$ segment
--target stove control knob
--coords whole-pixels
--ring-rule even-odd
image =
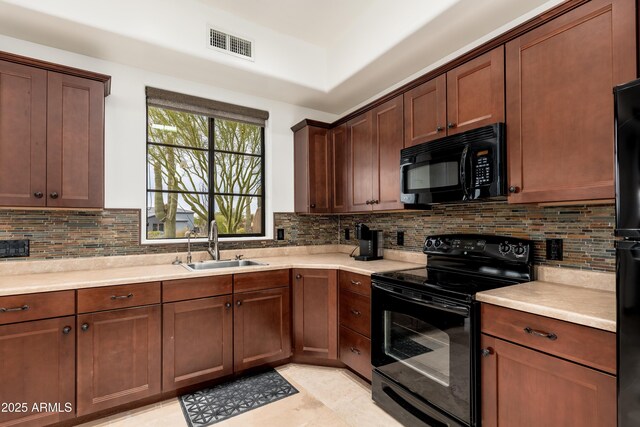
[[[503,242],[503,243],[500,244],[498,249],[501,254],[506,254],[510,252],[511,250],[511,246],[508,244]]]
[[[520,256],[524,255],[526,251],[526,249],[524,246],[518,245],[520,246],[515,246],[513,249],[514,254]]]
[[[427,248],[431,248],[433,245],[433,240],[431,239],[427,239],[425,243],[425,245]]]
[[[435,244],[434,243],[435,247],[435,248],[439,248],[442,244],[443,243],[441,239],[436,239]]]

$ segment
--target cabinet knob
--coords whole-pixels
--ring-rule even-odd
[[[492,348],[490,347],[482,349],[481,349],[480,353],[482,357],[486,357],[490,356],[494,352]]]
[[[226,308],[231,308],[232,304],[229,302],[228,301],[225,305]]]
[[[456,124],[452,122],[449,122],[447,125],[448,128],[451,129],[456,127]]]
[[[316,204],[310,204],[310,208],[315,208],[316,206]]]
[[[81,326],[81,330],[83,331],[87,331],[89,328],[89,324],[87,323],[83,323]]]
[[[361,312],[355,309],[351,309],[350,312],[355,316],[360,316],[361,314]]]
[[[65,326],[62,330],[62,332],[64,335],[68,335],[71,331],[73,329],[69,326]]]
[[[519,191],[519,187],[515,186],[510,186],[509,189],[509,193],[518,193]]]
[[[242,302],[243,301],[239,300],[236,302],[237,306],[241,306],[242,304]]]
[[[379,200],[375,199],[377,200],[372,200],[372,204],[379,204]]]
[[[43,193],[41,192],[34,192],[34,197],[39,199],[43,197]]]
[[[368,205],[372,204],[371,203],[371,200],[367,200],[365,203]]]
[[[58,193],[56,192],[52,192],[51,194],[50,192],[50,197],[53,199],[57,199],[58,197]]]
[[[294,277],[298,280],[300,280],[302,277],[302,275],[300,274],[298,274]]]
[[[442,132],[444,129],[444,127],[440,126],[439,126],[436,128],[436,132]]]

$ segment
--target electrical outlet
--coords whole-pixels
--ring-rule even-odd
[[[29,257],[30,253],[29,246],[30,248],[30,240],[5,240],[0,242],[0,258],[19,257]]]
[[[563,261],[563,239],[546,239],[546,260],[554,260]]]
[[[277,240],[284,240],[285,236],[285,230],[281,228],[278,228],[277,231]]]
[[[400,246],[404,246],[404,231],[397,231],[397,245]]]
[[[350,241],[350,230],[349,228],[345,228],[344,231],[344,239],[348,241],[349,239]]]

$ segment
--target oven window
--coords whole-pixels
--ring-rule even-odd
[[[446,387],[450,386],[450,342],[448,334],[432,325],[410,316],[392,311],[384,311],[384,351],[386,355],[408,367],[417,373],[430,378]]]
[[[456,161],[449,161],[447,162],[429,163],[407,169],[405,181],[406,191],[408,193],[442,187],[459,186],[459,163]]]

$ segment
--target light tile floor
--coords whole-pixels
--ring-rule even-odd
[[[298,389],[299,393],[294,395],[215,424],[216,427],[244,427],[248,426],[283,427],[296,427],[300,426],[311,427],[327,426],[336,427],[400,427],[401,425],[373,403],[369,384],[347,370],[341,369],[291,364],[277,368],[277,371]],[[179,402],[176,398],[84,424],[80,427],[149,427],[153,426],[164,427],[187,427]]]

